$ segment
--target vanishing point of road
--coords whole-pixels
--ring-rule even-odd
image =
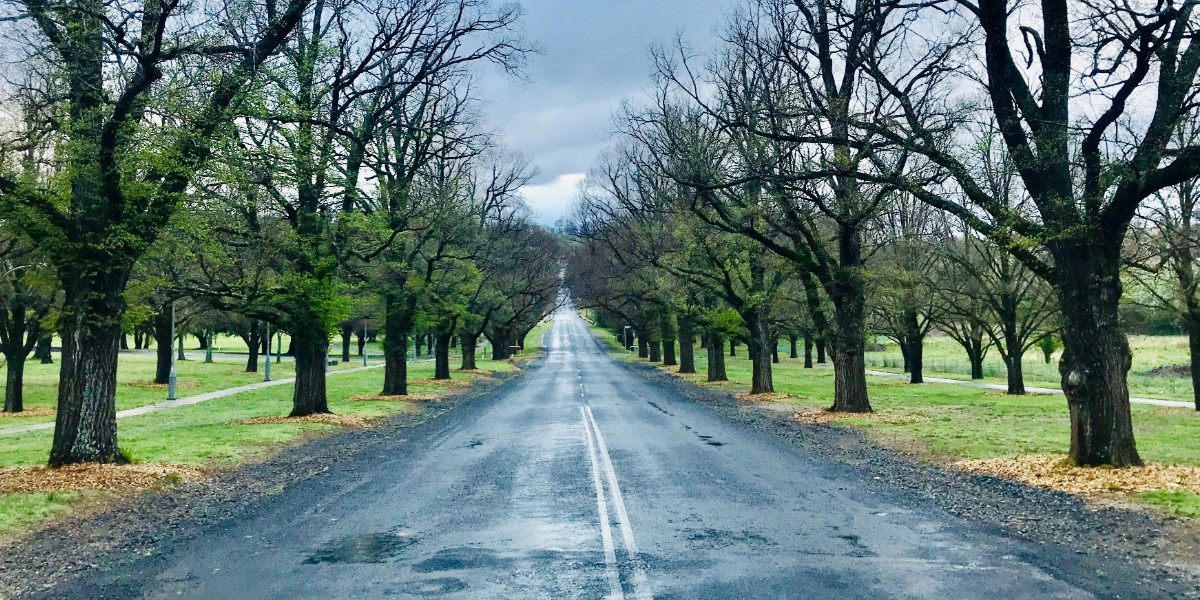
[[[1056,598],[1089,598],[1091,594],[1058,580],[1028,560],[1038,549],[969,525],[934,508],[913,503],[881,482],[845,466],[830,464],[770,436],[720,418],[707,409],[649,383],[617,363],[602,350],[570,307],[555,314],[545,356],[516,380],[400,437],[390,438],[271,498],[234,520],[167,547],[155,560],[106,574],[88,593],[91,597],[227,599],[547,599]]]

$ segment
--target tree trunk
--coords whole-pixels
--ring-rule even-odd
[[[448,332],[438,332],[435,336],[434,340],[435,344],[434,348],[435,360],[435,380],[449,380],[451,377],[450,373],[449,354],[450,342],[452,335]]]
[[[385,299],[384,342],[383,347],[385,360],[383,395],[407,395],[407,350],[412,316],[405,299],[396,293],[387,293]]]
[[[130,350],[128,339],[128,334],[122,333],[120,340],[120,350]]]
[[[181,333],[177,336],[178,345],[177,343],[177,361],[183,361],[187,360],[184,350],[184,342],[185,334]]]
[[[476,363],[476,351],[478,340],[478,335],[464,333],[460,334],[461,360],[461,370],[473,370],[477,368]]]
[[[327,354],[328,340],[325,328],[316,315],[305,315],[306,318],[297,319],[292,337],[295,345],[295,365],[296,379],[293,395],[293,408],[289,416],[296,417],[330,413],[327,402],[326,385]]]
[[[695,373],[694,354],[694,336],[691,323],[685,319],[681,318],[679,322],[679,373]]]
[[[165,305],[155,316],[153,325],[156,348],[156,368],[154,382],[158,384],[168,384],[172,361],[173,342],[171,328],[171,313],[169,307]]]
[[[736,352],[737,342],[736,338],[731,336],[729,340],[729,346],[730,350],[729,355],[731,357],[736,357]]]
[[[649,359],[649,348],[650,344],[645,334],[640,333],[636,336],[638,347],[638,356],[642,359]]]
[[[418,357],[422,356],[422,351],[424,339],[424,334],[417,334],[414,338],[414,356]]]
[[[4,412],[15,413],[23,412],[23,377],[26,355],[23,348],[15,348],[5,352],[7,374],[5,395]]]
[[[53,364],[52,349],[52,342],[53,332],[43,326],[40,330],[35,352],[34,356],[40,360],[41,364]]]
[[[117,366],[122,321],[125,308],[123,293],[126,277],[102,269],[103,275],[62,276],[66,295],[63,312],[59,321],[62,349],[55,430],[49,461],[51,467],[87,462],[124,463],[118,447],[115,401]]]
[[[865,338],[865,298],[861,281],[840,282],[840,293],[834,302],[835,326],[834,354],[833,359],[835,387],[835,397],[831,411],[842,412],[871,412],[865,376],[865,365],[863,353]]]
[[[750,337],[748,343],[748,354],[752,362],[751,394],[774,393],[772,366],[772,336],[769,330],[769,323],[765,311],[748,311],[745,315],[746,321],[750,329]]]
[[[905,336],[908,346],[908,358],[910,378],[910,383],[915,384],[923,383],[923,343],[924,333],[920,330],[919,317],[915,311],[906,311],[904,315],[905,330]]]
[[[199,334],[196,335],[199,345],[198,349],[203,350],[209,349],[209,337],[207,333]]]
[[[252,320],[246,340],[248,350],[248,354],[245,372],[258,372],[258,365],[262,324],[261,322]]]
[[[799,358],[798,347],[798,336],[793,334],[788,336],[789,344],[789,358],[794,359]]]
[[[811,336],[806,334],[804,337],[804,368],[809,369],[813,368],[813,340]]]
[[[676,366],[678,365],[675,348],[675,339],[665,340],[664,338],[662,347],[663,349],[663,366]]]
[[[356,329],[355,334],[357,341],[357,356],[362,357],[364,354],[366,341],[366,337],[364,333],[361,329]]]
[[[707,380],[711,382],[729,380],[726,373],[723,349],[724,351],[724,341],[720,335],[715,333],[708,334],[709,340],[709,349],[707,353]]]
[[[1070,462],[1082,466],[1136,466],[1142,463],[1136,448],[1132,425],[1127,378],[1131,363],[1131,353],[1119,320],[1120,280],[1120,243],[1105,244],[1105,239],[1055,249],[1054,255],[1063,328],[1063,352],[1059,367],[1062,379],[1062,388],[1068,400],[1071,424]]]
[[[1189,338],[1190,369],[1193,391],[1194,403],[1197,411],[1200,411],[1200,325],[1194,321],[1188,328]]]
[[[648,357],[651,363],[657,363],[662,362],[662,345],[660,341],[656,339],[652,340],[649,340],[648,345],[649,355]]]
[[[772,340],[771,346],[772,360],[772,364],[779,364],[780,360],[779,345],[778,340]]]
[[[827,341],[822,337],[816,339],[816,345],[817,355],[816,364],[826,364],[827,360]]]
[[[351,359],[351,343],[353,332],[353,324],[347,323],[342,325],[341,329],[342,347],[341,363],[349,363]]]

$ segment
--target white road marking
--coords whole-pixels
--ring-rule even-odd
[[[624,594],[621,585],[615,557],[615,549],[612,537],[607,505],[600,475],[600,467],[597,457],[596,447],[593,441],[592,430],[589,425],[586,411],[580,406],[590,461],[597,502],[606,566],[606,572],[612,590],[609,595],[610,600],[623,600]]]
[[[644,566],[640,558],[629,517],[623,499],[612,462],[602,435],[596,422],[590,406],[582,406],[586,423],[590,423],[605,472],[617,519],[631,567],[630,583],[634,598],[641,600],[652,600],[652,596],[647,590],[647,578]]]

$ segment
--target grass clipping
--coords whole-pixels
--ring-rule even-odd
[[[1125,493],[1136,493],[1166,490],[1200,492],[1200,467],[1151,463],[1139,468],[1100,468],[1078,467],[1067,464],[1062,455],[1022,455],[1014,457],[955,461],[954,466],[967,471],[986,474],[1018,481],[1030,485],[1078,494]]]
[[[61,467],[56,469],[45,467],[19,467],[0,469],[0,493],[29,493],[68,490],[101,489],[145,489],[205,479],[205,472],[198,467],[187,465],[145,463],[121,466],[109,464],[88,463]]]
[[[249,418],[229,422],[233,425],[259,425],[292,424],[310,423],[348,427],[364,428],[369,426],[369,419],[358,415],[318,414],[300,417],[273,416]]]

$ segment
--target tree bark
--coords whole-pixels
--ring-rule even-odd
[[[342,350],[341,363],[347,363],[351,361],[351,343],[353,332],[353,325],[350,323],[346,323],[341,326]]]
[[[707,352],[707,381],[728,381],[725,367],[724,354],[724,341],[720,335],[715,333],[708,333],[709,345],[709,349]]]
[[[384,378],[383,395],[407,395],[407,354],[408,340],[412,324],[412,316],[405,298],[394,292],[388,292],[385,297],[384,348]]]
[[[53,334],[47,327],[41,327],[34,356],[40,360],[41,364],[53,364],[52,349],[52,340]]]
[[[910,376],[910,383],[915,384],[923,383],[923,341],[924,335],[920,328],[919,317],[915,311],[906,311],[903,317],[905,328],[905,337],[908,347],[907,359]]]
[[[813,340],[811,336],[806,334],[804,337],[804,368],[809,369],[813,368]]]
[[[648,340],[648,357],[650,362],[654,363],[658,363],[662,362],[662,345],[660,341],[656,339]]]
[[[64,274],[62,278],[65,289],[64,311],[59,321],[62,349],[55,430],[49,461],[51,467],[87,462],[124,463],[118,447],[115,401],[117,366],[122,320],[125,308],[123,295],[127,274],[110,268],[98,274]]]
[[[865,365],[863,353],[865,338],[865,298],[862,282],[856,280],[839,282],[839,293],[834,300],[835,334],[833,359],[835,387],[835,397],[831,411],[842,412],[871,412],[865,376]]]
[[[293,335],[295,347],[295,365],[296,379],[293,395],[293,407],[289,416],[296,417],[330,413],[327,402],[326,387],[327,333],[320,320],[313,314],[304,319],[296,319]]]
[[[731,357],[736,357],[736,352],[737,342],[736,337],[731,336],[729,340],[729,346],[730,350],[729,355]]]
[[[434,336],[435,372],[434,380],[448,380],[452,377],[450,373],[449,354],[450,342],[452,335],[448,332],[439,332]]]
[[[772,366],[772,335],[770,331],[768,319],[765,311],[755,310],[746,312],[745,317],[750,330],[750,337],[748,343],[748,353],[752,363],[751,394],[774,393]]]
[[[357,356],[361,357],[364,353],[365,349],[366,339],[364,332],[360,329],[356,329],[355,334],[357,341]]]
[[[23,375],[26,358],[23,348],[19,349],[11,349],[5,353],[7,370],[4,412],[15,413],[23,412]]]
[[[679,322],[679,373],[695,373],[694,354],[694,336],[691,323],[685,319],[681,318]]]
[[[464,333],[460,335],[461,361],[461,370],[473,370],[477,368],[476,363],[476,352],[478,340],[478,335]]]
[[[638,346],[638,356],[642,359],[649,359],[649,348],[650,344],[645,334],[640,332],[636,337]]]
[[[177,361],[183,361],[187,360],[184,349],[184,339],[186,334],[180,333],[177,337]]]
[[[168,384],[172,361],[173,342],[171,328],[171,314],[169,306],[164,306],[154,317],[154,333],[156,348],[156,368],[154,382],[158,384]]]
[[[1194,322],[1188,327],[1189,341],[1190,367],[1190,374],[1192,382],[1194,402],[1197,411],[1200,411],[1200,325]]]
[[[1106,243],[1104,239],[1086,243],[1053,249],[1063,327],[1063,352],[1059,367],[1063,389],[1068,401],[1071,425],[1070,462],[1082,466],[1110,465],[1120,467],[1142,465],[1134,439],[1126,375],[1131,365],[1131,353],[1119,320],[1120,280],[1120,243]]]
[[[827,364],[827,341],[822,337],[816,339],[816,347],[817,353],[816,364]]]
[[[798,347],[798,336],[793,334],[788,336],[789,344],[789,358],[794,359],[799,358]]]
[[[248,350],[248,354],[245,372],[258,372],[258,364],[262,333],[261,331],[262,323],[252,319],[246,341]]]

